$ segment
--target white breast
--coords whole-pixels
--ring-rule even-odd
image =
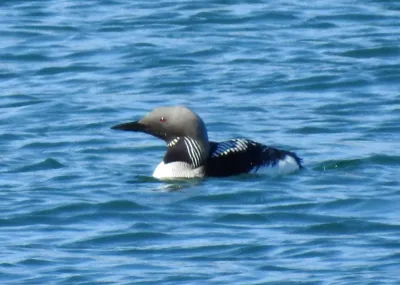
[[[183,162],[173,162],[166,164],[162,161],[153,172],[153,177],[160,179],[168,179],[187,178],[204,177],[204,167],[202,166],[196,168],[192,168],[190,164]]]

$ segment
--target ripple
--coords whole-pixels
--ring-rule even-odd
[[[348,170],[354,169],[358,169],[365,166],[374,165],[396,165],[400,164],[400,157],[396,156],[378,155],[372,155],[372,156],[364,158],[351,159],[345,160],[335,160],[323,162],[318,164],[314,169],[317,170],[347,169]]]
[[[28,172],[42,171],[47,170],[52,170],[59,169],[65,167],[63,164],[52,158],[48,158],[40,162],[33,164],[24,166],[15,170],[11,171],[11,172],[15,173]]]
[[[49,266],[53,265],[53,262],[49,260],[40,259],[32,258],[30,259],[26,259],[18,263],[19,265],[24,266]]]
[[[243,225],[250,226],[256,224],[262,223],[266,223],[269,221],[268,220],[264,215],[260,214],[227,214],[215,220],[216,223],[230,224],[237,225]]]
[[[3,103],[0,107],[1,108],[14,108],[27,106],[31,105],[44,103],[48,101],[44,100],[43,100],[36,98],[38,97],[33,96],[18,94],[13,94],[15,95],[11,95],[3,97],[4,102]]]
[[[37,75],[55,75],[65,73],[85,72],[90,72],[98,70],[100,70],[100,68],[96,66],[80,65],[74,65],[76,64],[62,67],[47,67],[40,69],[37,73]]]
[[[364,58],[385,57],[396,57],[400,56],[400,48],[396,47],[376,47],[378,48],[358,49],[350,51],[347,51],[341,54],[342,56],[358,58]]]
[[[14,61],[19,62],[17,61],[34,62],[48,62],[52,61],[52,58],[39,53],[29,52],[30,53],[18,54],[10,54],[12,53],[7,54],[3,54],[4,58],[8,61]]]
[[[317,1],[312,4],[276,1],[220,1],[209,3],[198,1],[157,1],[95,0],[90,2],[5,0],[0,3],[0,55],[2,59],[0,109],[1,180],[0,203],[3,261],[0,265],[3,284],[297,284],[398,284],[399,222],[399,103],[399,8],[396,1],[342,2]],[[108,127],[130,118],[137,118],[157,106],[183,104],[197,110],[207,124],[210,139],[220,140],[243,137],[294,150],[308,162],[308,169],[290,176],[272,178],[256,175],[184,181],[159,181],[149,176],[166,151],[164,143],[146,135],[111,132]]]
[[[105,234],[100,237],[96,237],[83,240],[72,243],[67,245],[68,247],[72,246],[77,247],[94,247],[102,245],[112,246],[115,244],[120,245],[127,244],[138,244],[142,243],[146,244],[152,241],[161,241],[169,238],[171,236],[163,233],[151,232],[139,232],[137,233],[120,233],[108,235]]]
[[[373,233],[392,232],[396,233],[400,231],[400,226],[396,225],[391,225],[387,224],[364,221],[358,220],[347,220],[349,221],[337,222],[325,223],[317,225],[313,225],[309,226],[304,229],[296,231],[299,233],[307,234],[326,235],[350,235],[364,233]]]

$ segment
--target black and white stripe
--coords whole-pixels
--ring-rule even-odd
[[[165,164],[173,162],[185,162],[189,164],[194,168],[201,166],[204,162],[206,154],[203,150],[199,142],[189,137],[176,137],[169,142],[167,152],[163,160]]]
[[[214,142],[210,142],[210,151],[209,156],[206,162],[206,176],[225,176],[234,175],[242,173],[246,173],[255,172],[262,167],[278,167],[279,163],[283,163],[288,158],[292,160],[295,168],[301,168],[301,160],[292,152],[281,150],[271,147],[246,139],[235,139],[218,143]]]
[[[165,141],[168,146],[167,151],[162,161],[152,175],[161,179],[183,177],[181,178],[212,176],[227,176],[253,172],[261,169],[273,173],[282,174],[291,173],[303,167],[301,160],[295,153],[270,147],[253,141],[241,138],[218,143],[209,141],[206,127],[203,121],[198,115],[188,108],[183,106],[169,106],[156,108],[147,115],[137,121],[120,124],[112,127],[113,129],[147,133]]]
[[[199,167],[202,161],[202,154],[200,145],[194,140],[188,137],[184,137],[184,141],[186,146],[187,151],[194,167]]]

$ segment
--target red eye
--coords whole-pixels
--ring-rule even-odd
[[[163,117],[161,117],[160,120],[160,122],[164,123],[165,121],[166,123],[166,119]]]

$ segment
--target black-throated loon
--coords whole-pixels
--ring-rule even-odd
[[[207,130],[203,121],[198,115],[188,108],[183,106],[170,106],[166,107],[158,107],[138,121],[120,124],[112,127],[112,129],[127,131],[144,132],[164,140],[167,144],[167,151],[162,161],[154,171],[153,177],[160,179],[192,178],[197,177],[218,177],[235,175],[243,173],[253,173],[262,169],[273,175],[286,174],[291,173],[302,168],[301,160],[295,153],[271,147],[243,138],[230,140],[217,143],[208,140]]]

